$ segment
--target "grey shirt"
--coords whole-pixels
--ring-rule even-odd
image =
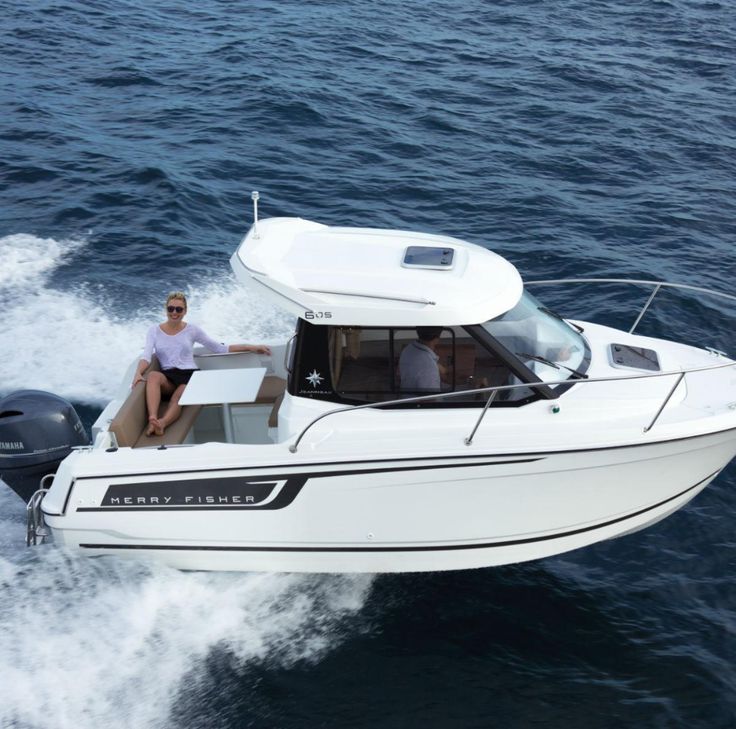
[[[399,361],[400,385],[402,390],[419,391],[440,391],[441,387],[440,373],[438,365],[439,357],[431,348],[419,341],[414,341],[407,345],[401,353]]]

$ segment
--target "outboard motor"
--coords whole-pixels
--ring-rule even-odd
[[[70,452],[73,446],[90,444],[88,438],[78,415],[69,402],[53,394],[36,390],[21,390],[0,399],[0,476],[26,503],[39,487],[42,476],[55,473],[60,463]]]

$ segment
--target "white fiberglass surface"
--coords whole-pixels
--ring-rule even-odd
[[[532,295],[525,291],[516,306],[500,316],[484,323],[484,328],[511,352],[524,362],[544,381],[562,380],[572,370],[585,370],[584,360],[586,352],[585,342],[577,331],[564,321],[549,311]]]

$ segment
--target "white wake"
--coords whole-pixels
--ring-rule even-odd
[[[227,650],[244,671],[253,663],[279,667],[302,661],[315,661],[345,638],[347,620],[353,620],[364,604],[373,578],[369,576],[304,576],[280,574],[186,573],[156,565],[115,558],[91,559],[46,546],[18,563],[0,558],[0,726],[28,729],[99,729],[162,729],[168,725],[179,694],[206,680],[206,658],[213,649]]]

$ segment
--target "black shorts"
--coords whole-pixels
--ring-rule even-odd
[[[171,368],[162,370],[162,374],[166,376],[169,381],[177,387],[181,385],[186,385],[189,381],[193,373],[198,370]]]

